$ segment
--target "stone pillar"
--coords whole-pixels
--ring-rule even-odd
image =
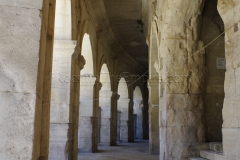
[[[129,104],[130,99],[124,99],[120,98],[118,101],[118,109],[121,113],[120,128],[120,141],[123,142],[128,142],[128,120],[129,114],[128,110]]]
[[[120,96],[120,94],[119,96],[116,92],[112,94],[111,99],[111,113],[110,128],[110,145],[112,146],[116,146],[117,144],[117,119],[118,109],[117,111],[118,105],[118,100]]]
[[[93,107],[94,98],[93,100],[94,94],[94,86],[96,78],[97,77],[87,77],[81,76],[80,81],[80,102],[79,121],[79,148],[80,152],[92,152],[92,147],[93,125],[93,109],[94,105]]]
[[[42,89],[43,84],[45,57],[47,52],[50,58],[53,52],[48,52],[53,47],[46,43],[46,35],[53,36],[48,32],[49,26],[48,19],[53,20],[47,16],[49,16],[47,7],[43,10],[43,4],[49,5],[49,3],[45,3],[41,0],[37,1],[24,1],[2,0],[0,3],[0,28],[1,32],[0,41],[0,83],[0,128],[0,159],[4,160],[29,159],[38,159],[40,152],[40,143],[42,103],[43,99]],[[45,30],[40,30],[43,25]],[[50,9],[54,9],[54,3]],[[39,17],[42,13],[45,17]],[[51,42],[52,38],[48,38]],[[49,50],[46,51],[47,46]]]
[[[159,98],[158,85],[158,80],[159,79],[155,80],[150,79],[148,82],[149,96],[149,149],[151,154],[158,155],[159,153],[159,116]]]
[[[53,64],[52,75],[53,75],[52,80],[51,104],[50,121],[50,140],[49,159],[53,160],[64,159],[68,159],[70,155],[68,146],[72,146],[72,142],[69,136],[69,131],[73,128],[70,115],[70,95],[71,81],[72,55],[76,46],[76,42],[71,40],[71,0],[57,0],[56,5],[55,33],[54,38]]]
[[[80,84],[79,82],[80,72],[83,68],[86,63],[86,62],[83,56],[81,55],[80,54],[80,50],[79,46],[76,46],[74,54],[72,56],[71,76],[72,80],[71,82],[70,95],[70,99],[69,118],[69,127],[68,134],[69,144],[70,145],[66,146],[66,151],[69,154],[68,159],[77,159],[78,155],[78,134],[79,118],[79,114],[80,90]]]
[[[133,117],[134,113],[133,107],[134,109],[133,95],[130,96],[131,98],[129,99],[128,110],[129,114],[128,115],[128,142],[134,142],[134,121]],[[131,93],[133,94],[133,92]]]
[[[203,97],[204,75],[204,58],[203,42],[199,40],[200,38],[199,34],[200,18],[200,11],[203,6],[203,1],[201,1],[179,0],[176,5],[171,5],[174,3],[166,3],[166,6],[161,6],[167,8],[166,13],[170,13],[162,21],[163,24],[161,29],[161,41],[159,55],[159,61],[160,77],[162,81],[159,85],[160,87],[159,93],[160,93],[159,119],[160,145],[160,159],[187,159],[190,157],[198,156],[200,147],[204,147],[205,137],[204,115]],[[179,11],[179,14],[172,15],[171,14]]]
[[[50,117],[51,115],[50,124],[50,148],[49,159],[54,160],[63,159],[64,156],[67,160],[68,154],[66,151],[66,146],[68,145],[69,141],[68,137],[69,123],[70,96],[71,74],[71,68],[72,54],[74,53],[74,49],[77,43],[73,41],[59,40],[55,40],[53,58],[53,65],[52,74],[53,76],[52,81],[51,104],[51,108]]]
[[[240,153],[239,155],[240,145],[240,111],[239,107],[240,101],[240,56],[239,52],[240,46],[240,25],[239,18],[240,10],[239,12],[240,2],[236,0],[227,1],[219,0],[218,3],[218,9],[222,18],[224,22],[226,32],[225,35],[225,42],[226,64],[225,82],[224,86],[225,96],[223,108],[222,112],[223,116],[223,123],[222,127],[223,139],[223,144],[224,160],[231,160],[240,159]]]
[[[99,96],[99,103],[102,111],[101,112],[101,125],[100,140],[100,144],[103,145],[110,145],[110,131],[111,113],[111,101],[112,91],[105,90],[101,90]]]
[[[98,122],[98,116],[99,112],[98,114],[99,108],[99,93],[101,89],[102,85],[102,83],[101,83],[97,80],[96,80],[94,85],[93,102],[93,130],[92,142],[93,146],[91,147],[93,147],[92,151],[95,152],[99,151],[98,150],[98,146],[99,140],[98,141],[99,137],[98,139],[100,133],[98,133],[98,126],[99,128],[98,124],[101,122]]]

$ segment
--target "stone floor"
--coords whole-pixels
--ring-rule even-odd
[[[137,141],[133,143],[122,143],[117,146],[99,146],[99,152],[97,153],[79,153],[78,160],[158,160],[160,156],[156,155],[150,155],[148,149],[148,141]]]

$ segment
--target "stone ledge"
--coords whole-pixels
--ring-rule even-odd
[[[190,158],[190,160],[207,160],[207,159],[199,157],[192,157],[194,158]]]
[[[212,151],[219,152],[223,152],[223,146],[221,142],[213,142],[209,143],[209,146]]]
[[[210,150],[204,150],[200,151],[200,156],[207,159],[212,160],[224,160],[224,157],[222,153],[215,152]]]

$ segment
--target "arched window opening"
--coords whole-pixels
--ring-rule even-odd
[[[80,152],[91,152],[93,143],[92,145],[93,128],[92,124],[93,110],[93,105],[94,99],[93,101],[94,90],[94,86],[96,78],[93,75],[94,68],[93,67],[92,48],[89,34],[85,34],[83,38],[82,44],[82,48],[81,53],[84,58],[86,62],[83,69],[81,70],[80,77],[80,99],[79,120],[79,139],[78,137],[79,144],[78,142]]]
[[[120,95],[120,99],[119,97],[117,106],[118,114],[118,118],[117,116],[118,121],[117,126],[117,141],[120,142],[128,142],[128,118],[129,114],[128,112],[129,102],[130,100],[128,94],[128,89],[127,84],[124,78],[121,78],[118,85],[118,94]]]
[[[142,93],[139,87],[137,86],[134,91],[134,99],[133,97],[134,101],[134,139],[141,140],[143,139],[143,111],[142,113],[143,109],[143,100]]]
[[[102,83],[102,87],[99,94],[99,104],[101,116],[100,114],[101,120],[99,123],[99,132],[98,130],[99,138],[99,145],[110,145],[110,129],[111,111],[111,96],[112,98],[111,83],[110,78],[109,71],[106,64],[103,64],[100,75],[100,82]]]

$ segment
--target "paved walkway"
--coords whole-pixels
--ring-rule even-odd
[[[136,141],[138,142],[130,143],[122,143],[117,146],[99,146],[99,152],[97,153],[79,153],[78,160],[158,160],[160,156],[156,155],[150,155],[148,149],[148,141]]]

